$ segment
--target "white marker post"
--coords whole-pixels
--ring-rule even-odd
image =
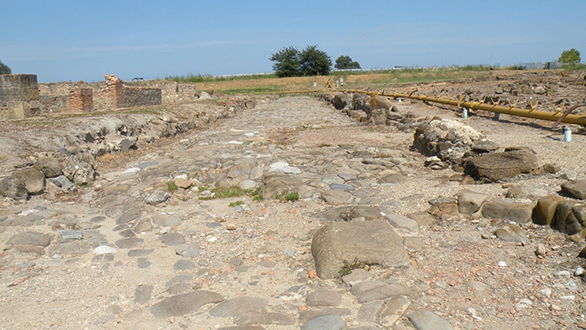
[[[572,133],[570,128],[566,126],[563,127],[564,138],[564,142],[571,142],[572,138]]]

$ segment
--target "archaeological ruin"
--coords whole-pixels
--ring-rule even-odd
[[[64,112],[78,112],[109,111],[118,109],[145,106],[151,106],[192,101],[198,98],[195,86],[168,81],[140,81],[127,83],[112,74],[105,75],[105,81],[92,83],[82,82],[38,83],[36,74],[2,74],[0,78],[0,119],[20,119]]]

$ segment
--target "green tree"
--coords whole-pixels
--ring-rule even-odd
[[[298,50],[291,46],[290,47],[286,47],[273,54],[269,59],[274,62],[273,69],[276,73],[278,77],[286,77],[297,76],[301,75],[300,68],[300,54]]]
[[[11,69],[6,65],[0,61],[0,74],[11,74]]]
[[[332,62],[329,56],[325,52],[318,49],[316,45],[312,45],[307,47],[299,53],[300,66],[300,70],[303,74],[307,76],[322,75],[327,75],[331,72]]]
[[[355,61],[352,60],[351,57],[347,56],[339,56],[336,60],[335,68],[338,69],[361,69],[361,67],[359,63]]]
[[[562,52],[558,60],[558,62],[565,63],[579,63],[581,60],[579,51],[573,48],[572,49],[566,50]]]

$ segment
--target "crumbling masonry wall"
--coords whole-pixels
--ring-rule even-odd
[[[80,89],[71,90],[68,97],[67,108],[70,110],[86,112],[91,112],[93,109],[93,90],[90,88],[78,88]]]
[[[0,75],[0,107],[7,107],[9,101],[14,101],[18,102],[29,101],[34,101],[39,99],[39,92],[36,75],[28,74],[18,74],[14,75],[10,74]]]
[[[131,87],[125,86],[123,82],[119,78],[111,74],[105,75],[106,84],[102,91],[110,95],[112,106],[116,108],[123,107],[128,107],[152,105],[158,105],[162,104],[162,93],[160,88],[153,88]]]
[[[157,88],[138,88],[128,87],[124,86],[120,94],[117,95],[116,103],[117,107],[132,107],[136,106],[157,105],[162,105],[162,93],[161,89]]]
[[[28,74],[5,74],[0,76],[0,118],[6,118],[21,119],[27,117],[38,116],[41,112],[41,104],[39,101],[39,92],[36,75]]]

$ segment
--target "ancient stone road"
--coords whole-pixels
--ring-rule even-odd
[[[535,260],[534,246],[481,238],[481,233],[491,233],[491,221],[460,217],[449,208],[433,216],[424,212],[433,199],[436,205],[455,205],[453,196],[464,187],[450,178],[451,170],[433,171],[423,166],[425,157],[411,150],[413,131],[364,126],[313,97],[290,97],[263,100],[257,107],[220,121],[208,130],[185,134],[138,159],[128,160],[125,167],[101,171],[95,184],[70,197],[52,200],[37,196],[26,202],[7,204],[0,216],[0,238],[8,248],[0,255],[0,327],[10,329],[54,328],[193,329],[295,329],[388,329],[500,328],[559,327],[562,321],[572,326],[581,320],[577,306],[583,302],[583,284],[562,272],[564,258]],[[332,279],[318,278],[311,251],[313,235],[327,223],[350,220],[366,225],[372,220],[397,232],[407,254],[406,265],[400,268],[359,265],[351,265]],[[561,234],[528,225],[528,236],[574,253]],[[488,194],[502,193],[499,183],[472,188]],[[405,109],[416,111],[414,105],[405,105]]]

